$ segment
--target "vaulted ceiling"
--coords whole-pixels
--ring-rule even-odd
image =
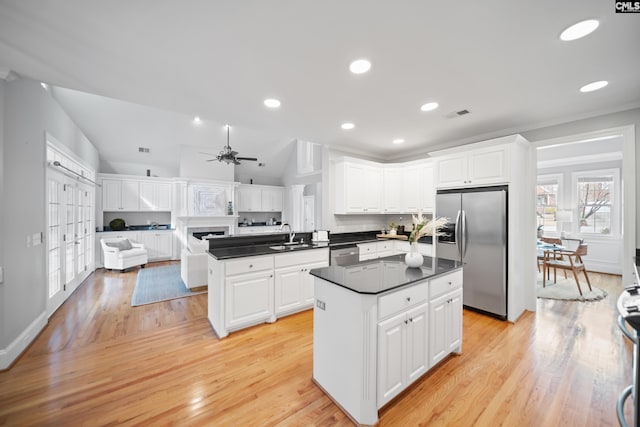
[[[22,75],[64,88],[57,92],[72,117],[98,148],[103,158],[121,162],[137,150],[140,140],[160,152],[158,162],[176,162],[175,151],[181,144],[201,146],[214,154],[225,144],[224,122],[236,127],[230,144],[243,156],[256,156],[271,166],[288,142],[296,138],[339,147],[383,159],[393,159],[438,148],[638,106],[640,102],[640,52],[635,45],[640,38],[638,15],[615,13],[613,1],[587,0],[509,2],[493,0],[480,2],[382,1],[166,1],[7,0],[0,2],[0,64]],[[590,17],[600,20],[599,29],[582,39],[566,42],[559,39],[560,32],[570,25]],[[350,61],[365,57],[373,63],[370,72],[358,75],[349,72]],[[608,80],[607,88],[582,94],[579,87],[597,80]],[[281,100],[281,108],[269,109],[262,104],[267,97]],[[434,100],[440,107],[424,113],[419,106]],[[344,121],[356,124],[352,131],[340,129]],[[190,120],[197,115],[204,120],[198,129]],[[391,144],[397,137],[406,140],[403,144]],[[461,116],[454,113],[466,109],[471,113]]]

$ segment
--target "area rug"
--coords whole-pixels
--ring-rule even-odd
[[[135,287],[133,293],[131,304],[133,306],[138,306],[163,301],[195,295],[207,292],[206,290],[195,292],[186,287],[181,278],[179,264],[154,267],[149,267],[139,270]]]
[[[542,276],[538,276],[536,294],[538,298],[561,300],[578,301],[584,302],[589,301],[595,301],[603,299],[608,295],[605,291],[592,285],[592,290],[591,292],[585,280],[581,280],[580,283],[583,295],[581,296],[578,290],[575,280],[571,278],[566,279],[558,277],[557,283],[547,280],[546,287],[542,287]]]

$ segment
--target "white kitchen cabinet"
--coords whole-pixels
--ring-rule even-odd
[[[283,212],[283,196],[284,196],[282,188],[263,188],[261,194],[261,205],[262,211],[267,212]]]
[[[237,212],[244,212],[261,211],[262,205],[262,193],[260,188],[252,186],[240,185],[237,190]]]
[[[140,211],[172,211],[172,191],[170,183],[156,182],[151,181],[149,182],[140,182],[139,186],[140,198]]]
[[[139,182],[135,181],[115,179],[104,179],[102,183],[103,203],[102,207],[104,211],[138,211],[140,208]]]
[[[226,327],[232,328],[266,320],[273,316],[273,287],[274,279],[272,269],[258,272],[245,274],[229,277],[225,280],[226,300]]]
[[[356,245],[359,249],[359,259],[360,261],[373,259],[378,258],[377,247],[377,242],[372,242],[368,243],[361,243]]]
[[[373,213],[382,213],[382,200],[383,175],[381,167],[371,162],[365,163],[347,160],[346,158],[336,163],[335,168],[335,204],[334,208],[336,214]]]
[[[463,152],[440,157],[436,157],[436,188],[442,188],[480,186],[496,184],[508,183],[509,179],[508,160],[508,146],[502,145],[475,149],[470,149]]]
[[[413,308],[408,309],[393,317],[378,324],[378,341],[377,404],[378,408],[382,407],[414,381],[424,374],[429,369],[428,348],[428,304],[424,303]]]
[[[398,213],[402,212],[403,184],[403,169],[400,167],[384,167],[383,172],[384,183],[383,190],[383,211],[388,214],[393,213]]]
[[[379,258],[390,256],[395,254],[395,242],[388,240],[384,240],[376,242],[376,256]]]
[[[429,317],[429,366],[432,367],[452,352],[461,352],[462,322],[462,271],[433,279],[430,288]]]
[[[208,319],[219,338],[225,338],[230,332],[264,322],[275,322],[278,317],[311,308],[313,304],[313,277],[308,274],[310,269],[329,266],[329,248],[322,248],[267,255],[254,256],[224,260],[218,260],[210,256],[208,262]]]
[[[236,234],[268,234],[281,232],[280,226],[244,226],[236,228]]]
[[[402,180],[402,202],[401,211],[408,213],[415,213],[419,211],[426,212],[433,212],[435,203],[435,194],[433,170],[433,166],[431,162],[425,162],[409,165],[403,169]]]
[[[240,185],[237,190],[237,212],[283,212],[284,187],[248,185]]]
[[[173,231],[169,230],[160,230],[156,231],[140,231],[140,242],[144,244],[148,254],[149,261],[165,260],[172,259],[173,255]]]
[[[276,315],[281,315],[298,311],[311,307],[313,303],[313,280],[309,273],[310,269],[325,267],[329,265],[329,256],[327,250],[311,250],[288,254],[276,255],[274,259],[275,274],[275,290],[274,294],[275,300],[275,311]]]

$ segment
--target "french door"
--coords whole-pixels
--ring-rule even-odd
[[[93,187],[79,182],[60,173],[49,171],[47,179],[47,189],[48,231],[47,236],[48,290],[47,311],[49,316],[58,308],[75,289],[92,271],[94,255],[93,212]]]

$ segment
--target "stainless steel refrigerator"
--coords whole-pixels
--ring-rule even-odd
[[[463,306],[503,319],[507,318],[507,202],[508,193],[506,186],[456,190],[438,190],[436,198],[436,217],[447,217],[450,221],[444,229],[444,234],[437,239],[436,248],[437,257],[463,261]]]

